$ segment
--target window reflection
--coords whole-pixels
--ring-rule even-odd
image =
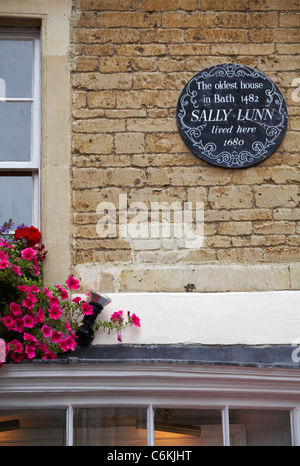
[[[290,411],[260,410],[249,410],[239,409],[237,410],[230,410],[230,420],[231,446],[290,446],[292,443],[291,439],[290,418]]]
[[[15,227],[20,224],[23,223],[29,227],[32,223],[32,200],[33,182],[31,174],[29,172],[29,176],[0,176],[0,226],[11,218],[13,220]]]
[[[65,410],[57,409],[37,409],[33,410],[28,410],[0,411],[0,446],[63,446],[65,443],[65,435],[66,415]]]
[[[185,409],[156,409],[154,422],[155,434],[155,446],[223,446],[222,420],[220,410],[207,410]]]
[[[79,446],[143,446],[147,445],[146,413],[146,408],[79,408],[74,410],[74,445]],[[143,428],[138,428],[141,424]]]

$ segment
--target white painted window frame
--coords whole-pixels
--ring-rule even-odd
[[[138,407],[147,409],[147,446],[155,446],[154,435],[154,408],[207,409],[220,410],[222,416],[223,446],[230,446],[229,409],[283,410],[290,412],[292,446],[300,446],[300,372],[294,369],[208,366],[149,364],[87,364],[64,364],[36,364],[4,365],[0,370],[0,410],[25,409],[51,409],[58,408],[66,410],[66,446],[73,446],[73,408],[110,407]]]
[[[33,72],[33,82],[32,97],[17,98],[1,97],[0,102],[15,102],[32,102],[33,107],[32,116],[31,153],[31,159],[27,162],[0,162],[0,171],[18,172],[25,171],[31,173],[32,179],[32,224],[40,229],[40,172],[41,150],[41,44],[40,31],[36,29],[25,28],[21,30],[16,28],[1,28],[0,39],[22,39],[33,40],[34,51]]]

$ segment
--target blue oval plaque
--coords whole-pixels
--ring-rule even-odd
[[[189,149],[195,154],[207,162],[214,165],[227,168],[245,168],[256,164],[266,159],[279,147],[285,135],[288,120],[286,104],[280,91],[273,81],[259,71],[243,65],[233,64],[222,64],[207,69],[199,73],[191,79],[182,92],[178,102],[177,113],[177,122],[180,134]]]

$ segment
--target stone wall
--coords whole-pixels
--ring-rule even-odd
[[[74,0],[71,27],[72,135],[73,273],[81,279],[82,291],[94,288],[108,292],[149,291],[250,291],[299,289],[300,283],[300,168],[300,95],[299,20],[300,0]],[[260,70],[276,83],[285,97],[289,114],[288,130],[285,139],[277,151],[262,163],[247,169],[224,169],[209,165],[190,152],[182,141],[176,126],[176,105],[183,87],[196,74],[206,67],[229,62],[241,63]],[[111,202],[118,207],[120,194],[126,195],[128,206],[135,202],[143,202],[150,210],[151,202],[202,202],[204,206],[204,243],[199,247],[190,247],[175,237],[138,239],[116,236],[101,239],[97,231],[97,223],[101,217],[97,208],[101,202]]]

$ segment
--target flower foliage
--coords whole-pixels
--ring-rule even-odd
[[[52,288],[43,286],[42,273],[43,263],[47,255],[44,244],[40,244],[41,234],[36,228],[21,225],[12,233],[13,224],[11,220],[0,227],[0,338],[6,342],[6,359],[18,362],[35,358],[48,359],[55,359],[59,353],[74,351],[76,344],[76,333],[85,315],[93,314],[93,307],[81,297],[72,298],[72,293],[80,288],[79,281],[70,275],[64,285],[57,284]],[[140,326],[139,318],[135,314],[129,315],[126,322],[122,316],[123,310],[113,314],[109,321],[95,323],[93,329],[96,330],[101,327],[110,331],[115,328],[118,333],[118,340],[121,341],[121,330],[130,324]]]

